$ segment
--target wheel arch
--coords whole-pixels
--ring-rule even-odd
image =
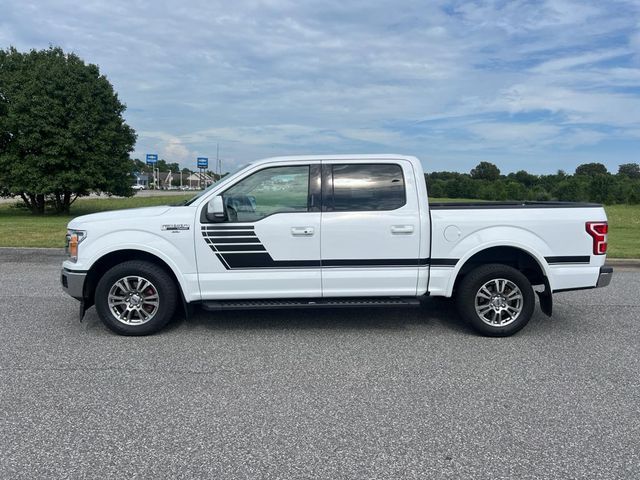
[[[448,289],[448,295],[452,295],[456,288],[465,276],[468,273],[478,266],[486,264],[501,264],[510,266],[522,272],[533,285],[545,285],[545,290],[550,290],[547,269],[543,258],[535,254],[522,246],[508,245],[492,245],[480,249],[472,253],[465,259],[459,262],[457,266]]]
[[[87,272],[87,276],[85,281],[83,294],[85,301],[85,307],[88,308],[94,304],[95,291],[100,278],[111,268],[121,263],[132,260],[145,261],[153,264],[164,270],[171,278],[175,284],[180,296],[181,301],[186,310],[187,304],[183,289],[183,285],[171,266],[164,260],[156,255],[143,250],[129,248],[109,252],[102,256],[92,264],[90,268]]]

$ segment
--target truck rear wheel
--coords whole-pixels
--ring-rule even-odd
[[[175,311],[177,300],[177,290],[173,279],[161,268],[151,263],[142,261],[128,261],[115,266],[106,272],[97,284],[95,295],[95,303],[98,314],[105,325],[114,332],[124,335],[147,335],[162,329],[172,317]]]
[[[535,305],[535,295],[530,282],[521,272],[509,266],[500,264],[490,264],[477,267],[466,275],[461,281],[457,292],[456,301],[459,313],[466,320],[479,332],[488,336],[507,336],[512,335],[522,329],[529,321],[533,313]]]

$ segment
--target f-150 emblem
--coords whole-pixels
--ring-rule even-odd
[[[187,230],[191,229],[189,224],[164,224],[166,225],[162,225],[161,229],[164,231],[178,231]]]

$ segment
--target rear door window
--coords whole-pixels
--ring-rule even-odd
[[[397,164],[331,164],[333,189],[329,189],[329,194],[325,204],[326,211],[369,211],[392,210],[398,209],[406,203],[405,186],[403,174],[401,166]]]

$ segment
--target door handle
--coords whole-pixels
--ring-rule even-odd
[[[292,227],[291,230],[291,234],[294,236],[313,236],[314,234],[314,228],[312,227]]]
[[[392,226],[391,227],[391,233],[394,234],[411,234],[415,231],[413,225],[394,225]]]

